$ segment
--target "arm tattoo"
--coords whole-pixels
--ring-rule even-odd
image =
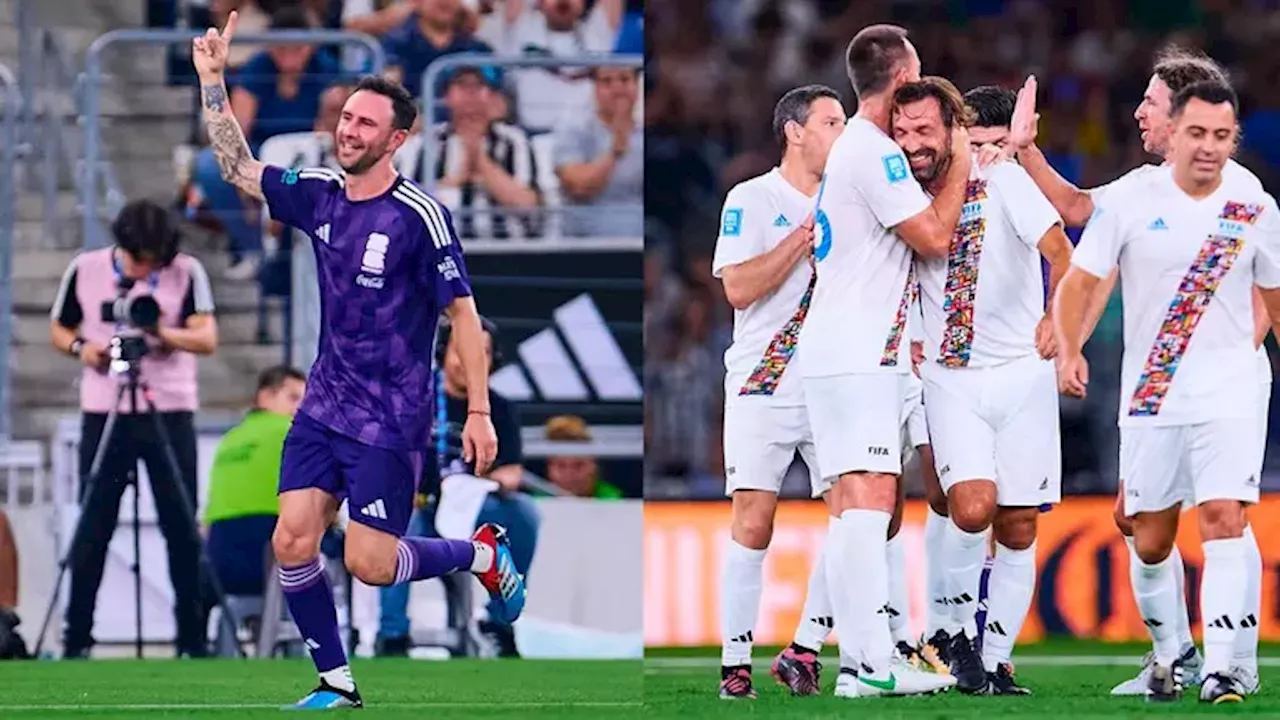
[[[226,181],[254,195],[260,195],[259,179],[255,163],[239,123],[229,110],[226,90],[222,83],[202,85],[204,114],[211,147],[223,177]]]
[[[203,85],[201,89],[204,100],[204,107],[215,112],[222,112],[226,106],[227,100],[227,95],[225,87],[220,84]]]

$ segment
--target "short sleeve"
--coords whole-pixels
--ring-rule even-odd
[[[51,319],[65,328],[72,329],[78,328],[83,320],[83,311],[78,299],[76,289],[78,258],[70,263],[63,276],[51,312]]]
[[[1041,239],[1050,228],[1063,221],[1060,215],[1023,168],[1013,163],[1003,163],[994,169],[992,177],[997,183],[1005,211],[1019,239],[1028,247],[1036,250]]]
[[[402,184],[404,199],[420,220],[422,256],[420,276],[424,284],[434,289],[435,300],[439,309],[447,308],[456,298],[472,296],[472,290],[460,243],[453,224],[451,213],[442,204],[414,186]]]
[[[263,192],[271,218],[306,232],[313,232],[318,224],[316,214],[320,199],[327,193],[341,186],[342,180],[338,173],[327,168],[286,169],[272,165],[265,165],[261,182]]]
[[[587,162],[591,159],[588,155],[587,143],[578,131],[570,126],[555,131],[553,135],[553,161],[556,169],[567,165]]]
[[[749,202],[752,194],[747,186],[739,185],[732,188],[726,197],[720,218],[719,231],[714,250],[712,273],[714,277],[721,278],[724,268],[744,262],[765,252],[765,243],[763,218],[765,211],[761,204]]]
[[[206,270],[197,258],[190,257],[188,290],[185,294],[181,314],[181,318],[184,322],[195,314],[211,314],[215,311],[214,298],[210,281]]]
[[[1257,221],[1258,248],[1254,258],[1254,266],[1255,284],[1261,288],[1270,290],[1280,288],[1280,211],[1274,198],[1267,193],[1263,210]]]
[[[873,214],[882,226],[890,229],[930,207],[931,201],[912,174],[905,155],[894,145],[886,143],[883,150],[871,161],[864,160],[857,163],[855,172],[860,189]]]
[[[1117,265],[1124,240],[1121,213],[1115,208],[1122,197],[1111,195],[1112,202],[1107,205],[1095,205],[1095,209],[1086,226],[1080,241],[1072,255],[1071,264],[1098,278],[1106,278]]]

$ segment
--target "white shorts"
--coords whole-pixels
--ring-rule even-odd
[[[732,403],[726,404],[723,428],[723,445],[725,458],[726,496],[739,489],[779,492],[786,473],[797,451],[808,468],[814,498],[819,495],[821,486],[813,440],[804,406],[778,407],[755,403]]]
[[[1255,504],[1259,500],[1258,441],[1257,418],[1225,419],[1190,425],[1160,426],[1121,426],[1120,431],[1120,473],[1124,489],[1124,513],[1128,518],[1140,512],[1157,512],[1182,503],[1185,508],[1211,500],[1232,499]]]
[[[921,365],[925,397],[925,408],[939,480],[944,493],[957,482],[978,479],[995,480],[997,487],[997,503],[1006,507],[1033,507],[1061,501],[1061,448],[1057,381],[1054,363],[1034,355],[994,367],[980,368],[947,368],[931,363]]]
[[[1257,423],[1258,443],[1256,458],[1256,467],[1260,477],[1262,471],[1266,448],[1272,388],[1272,375],[1269,358],[1264,348],[1259,350],[1259,358],[1258,414]]]
[[[906,391],[903,402],[902,425],[902,457],[907,458],[915,448],[930,444],[930,440],[923,399],[923,383],[913,372],[906,376]]]
[[[866,373],[809,378],[803,379],[807,412],[816,447],[818,467],[821,477],[834,480],[843,474],[854,472],[901,474],[901,446],[904,397],[906,393],[906,375],[894,373]]]

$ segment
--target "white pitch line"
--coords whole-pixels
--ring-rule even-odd
[[[288,706],[279,703],[221,703],[199,704],[174,703],[170,704],[72,704],[50,705],[0,705],[0,712],[37,711],[148,711],[281,709]],[[366,705],[367,709],[391,708],[406,709],[419,709],[479,708],[490,709],[515,708],[528,709],[555,708],[613,708],[644,707],[642,702],[581,701],[583,702],[447,702],[389,703],[378,702]]]
[[[1041,655],[1019,656],[1014,655],[1013,664],[1018,667],[1031,666],[1055,667],[1068,666],[1127,666],[1140,667],[1142,660],[1140,656],[1108,656],[1104,655],[1090,656],[1065,655],[1059,656]],[[678,671],[688,669],[699,669],[719,667],[721,661],[715,657],[657,657],[645,659],[646,672]],[[1261,657],[1258,664],[1263,667],[1280,667],[1280,657]]]

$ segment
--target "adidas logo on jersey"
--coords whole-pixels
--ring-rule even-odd
[[[1158,217],[1158,218],[1151,222],[1147,229],[1150,230],[1165,230],[1169,229],[1162,217]]]
[[[387,516],[383,500],[379,498],[373,502],[367,505],[360,510],[360,514],[378,519],[387,520]]]
[[[773,227],[790,227],[791,224],[787,218],[783,214],[779,214],[773,223]]]

